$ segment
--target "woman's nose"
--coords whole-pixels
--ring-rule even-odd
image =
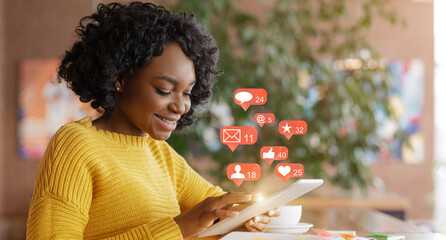
[[[170,110],[180,115],[181,115],[185,114],[188,109],[188,107],[184,98],[182,95],[183,94],[176,94],[174,99],[173,99],[169,105],[169,110]]]

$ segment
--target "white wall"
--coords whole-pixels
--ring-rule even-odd
[[[446,105],[446,35],[446,29],[444,26],[446,23],[446,1],[442,0],[435,0],[434,5],[434,39],[435,73],[434,81],[435,97],[435,134],[434,157],[435,165],[434,169],[435,201],[435,210],[434,208],[435,225],[436,231],[446,234],[446,146],[446,113],[445,109]]]

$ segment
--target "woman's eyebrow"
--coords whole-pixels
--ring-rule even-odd
[[[167,76],[158,76],[154,78],[159,79],[165,80],[175,85],[178,85],[178,80],[175,79]],[[192,85],[196,83],[196,81],[195,79],[193,82],[190,82],[192,83],[188,85]]]

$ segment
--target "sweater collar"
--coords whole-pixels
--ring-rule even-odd
[[[91,119],[87,117],[84,118],[80,120],[79,119],[79,123],[84,126],[88,129],[90,130],[98,133],[105,136],[114,142],[116,142],[124,145],[136,147],[144,147],[148,146],[149,142],[154,141],[153,137],[152,139],[148,133],[146,136],[137,136],[122,134],[101,129],[96,128],[92,123]]]

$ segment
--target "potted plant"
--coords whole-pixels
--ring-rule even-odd
[[[227,185],[226,165],[236,162],[262,162],[259,153],[261,146],[286,146],[289,150],[288,162],[302,163],[305,167],[305,176],[323,179],[348,190],[356,186],[363,188],[372,180],[367,161],[375,156],[381,146],[388,143],[377,133],[379,123],[374,114],[378,108],[391,118],[388,94],[391,83],[391,75],[382,61],[367,41],[366,34],[374,17],[384,18],[391,23],[402,22],[394,10],[390,10],[388,1],[326,1],[302,0],[296,1],[278,0],[273,2],[259,1],[267,9],[258,13],[259,17],[242,11],[236,0],[216,0],[210,1],[188,0],[178,2],[171,7],[193,13],[215,37],[221,52],[221,68],[224,72],[214,89],[214,96],[198,122],[182,136],[173,135],[169,141],[184,157],[191,153],[196,157],[206,155],[215,165],[207,170],[226,187],[235,187],[235,183]],[[239,147],[233,152],[219,141],[219,132],[222,127],[231,125],[238,126],[252,125],[257,127],[259,138],[255,145]],[[238,88],[265,88],[268,93],[268,102],[262,106],[252,106],[246,111],[234,103],[234,91]],[[277,123],[282,120],[305,120],[308,124],[308,131],[305,135],[293,137],[289,140],[277,132]],[[276,122],[272,125],[260,127],[254,123],[253,114],[262,112],[275,113]],[[268,168],[273,170],[277,161]],[[398,131],[399,138],[405,137]]]

